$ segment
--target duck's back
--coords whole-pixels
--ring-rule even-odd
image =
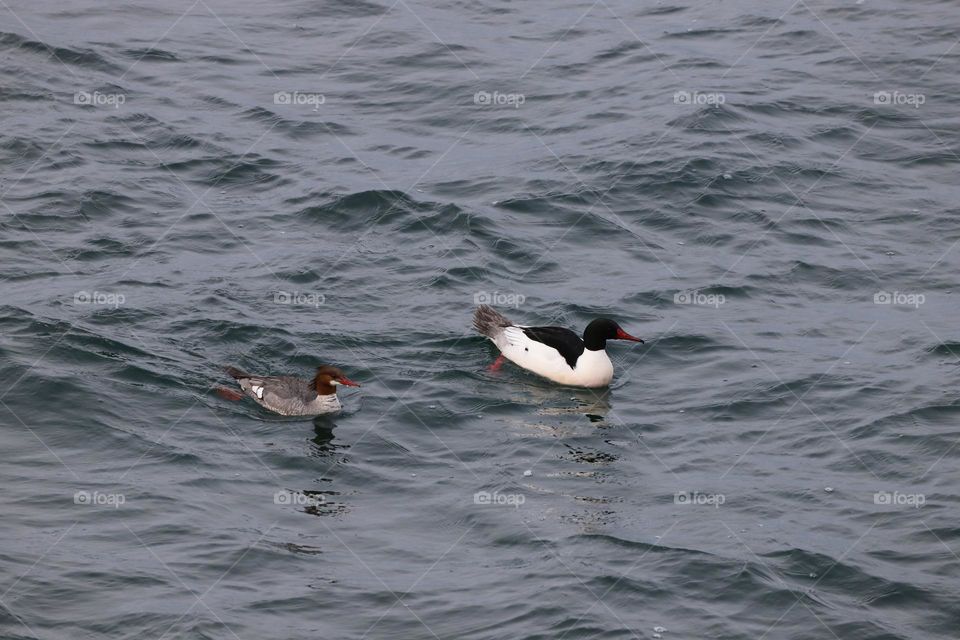
[[[279,414],[288,416],[305,415],[317,415],[339,410],[340,404],[335,394],[319,395],[314,387],[308,381],[290,376],[280,376],[276,377],[251,377],[238,380],[241,389],[262,406]]]

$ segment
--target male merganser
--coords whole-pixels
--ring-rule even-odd
[[[643,343],[642,339],[626,334],[614,320],[603,318],[594,319],[585,329],[582,339],[572,331],[561,327],[532,327],[514,324],[504,316],[489,306],[481,305],[475,310],[474,325],[478,332],[490,338],[502,353],[491,368],[498,369],[504,357],[525,369],[564,385],[593,388],[607,386],[613,378],[613,366],[605,351],[606,341],[614,339],[628,340]]]
[[[359,384],[348,379],[339,368],[328,365],[317,367],[316,374],[311,381],[289,376],[264,377],[249,375],[233,367],[227,367],[226,372],[238,381],[240,388],[250,397],[260,405],[276,413],[287,416],[302,416],[332,413],[341,410],[341,405],[336,394],[338,385],[359,387]],[[243,394],[225,389],[220,389],[220,395],[231,400],[242,400]]]

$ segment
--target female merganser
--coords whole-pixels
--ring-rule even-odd
[[[487,305],[480,305],[474,313],[474,325],[478,332],[490,338],[502,353],[491,368],[498,369],[504,357],[525,369],[563,385],[593,388],[607,386],[613,378],[613,366],[605,351],[606,341],[616,339],[644,342],[640,339],[625,333],[614,320],[603,318],[594,319],[585,329],[582,339],[572,331],[561,327],[532,327],[513,324],[509,319]]]
[[[233,367],[227,367],[226,372],[238,381],[240,388],[250,397],[260,405],[276,413],[287,416],[302,416],[332,413],[341,410],[341,405],[336,394],[338,385],[359,387],[360,385],[348,379],[339,368],[327,365],[318,367],[312,381],[289,376],[266,377],[249,375]],[[243,395],[237,392],[221,388],[220,395],[232,400],[242,399]]]

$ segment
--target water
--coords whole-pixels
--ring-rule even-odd
[[[957,13],[949,2],[500,2],[188,2],[124,4],[3,0],[0,39],[2,55],[0,385],[2,480],[0,635],[5,638],[833,638],[947,638],[960,629],[960,575],[957,285]],[[471,308],[484,295],[518,322],[582,327],[595,316],[610,315],[647,344],[612,343],[617,378],[607,393],[557,388],[509,367],[490,375],[491,346],[470,331]],[[335,418],[288,420],[215,396],[225,363],[260,372],[307,374],[319,363],[337,363],[364,387],[342,394],[347,410]]]

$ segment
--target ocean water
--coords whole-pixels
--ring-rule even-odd
[[[0,482],[0,638],[52,638],[823,639],[956,639],[960,625],[960,419],[957,318],[960,16],[954,2],[867,0],[506,2],[174,0],[170,3],[0,0]],[[610,343],[617,374],[609,391],[562,389],[510,366],[492,374],[493,347],[470,329],[475,303],[488,301],[519,323],[582,327],[594,317],[612,317],[647,344]],[[249,401],[230,403],[213,393],[229,363],[261,374],[309,374],[320,363],[336,363],[363,387],[343,391],[344,413],[310,420],[273,417]]]

